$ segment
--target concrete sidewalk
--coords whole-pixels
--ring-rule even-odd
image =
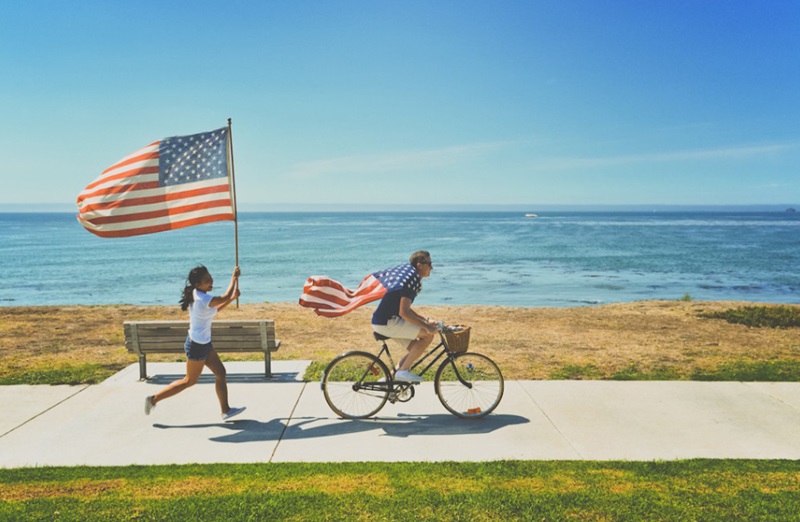
[[[800,459],[800,383],[557,381],[507,381],[504,397],[496,412],[480,420],[461,420],[448,413],[439,402],[430,383],[422,383],[410,403],[387,404],[376,419],[353,421],[338,419],[326,404],[318,383],[300,381],[309,361],[273,361],[274,380],[263,380],[263,362],[227,362],[231,405],[248,407],[244,413],[230,422],[221,422],[211,374],[204,374],[198,385],[158,405],[148,417],[143,414],[144,398],[183,374],[184,363],[149,363],[151,380],[139,382],[136,363],[100,384],[89,386],[1,386],[0,395],[6,410],[0,420],[0,467],[211,463],[232,462],[405,461],[476,461],[506,459],[541,460],[662,460],[696,458]]]

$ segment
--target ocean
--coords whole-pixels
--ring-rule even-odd
[[[241,302],[296,302],[308,275],[327,275],[352,288],[373,271],[406,262],[412,251],[430,250],[434,268],[415,304],[422,305],[459,305],[474,304],[531,307],[567,307],[654,299],[735,300],[776,303],[800,303],[800,214],[782,212],[553,212],[530,218],[519,212],[423,212],[239,213],[239,263],[241,267]],[[194,265],[204,263],[216,279],[215,295],[224,291],[235,260],[234,223],[221,222],[151,235],[118,239],[99,238],[82,229],[72,213],[0,213],[0,306],[136,304],[176,306],[187,274]]]

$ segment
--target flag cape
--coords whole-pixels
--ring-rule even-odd
[[[308,278],[304,286],[299,302],[301,306],[314,309],[316,314],[327,317],[335,317],[343,315],[363,305],[381,298],[386,294],[386,288],[371,274],[363,279],[355,290],[350,290],[337,281],[324,276],[312,276]]]
[[[421,288],[420,280],[415,268],[411,264],[408,263],[373,273],[364,278],[355,290],[348,289],[340,283],[325,276],[312,276],[307,279],[299,303],[302,307],[312,308],[317,315],[328,317],[336,317],[346,314],[363,305],[382,298],[386,293],[407,285],[414,289],[417,294]]]
[[[77,198],[78,220],[87,230],[101,237],[127,237],[176,229],[216,221],[235,219],[228,170],[229,127],[225,127],[211,132],[167,138],[155,142],[126,156],[102,172],[100,176],[83,190]]]

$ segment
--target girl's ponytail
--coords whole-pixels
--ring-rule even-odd
[[[198,265],[190,271],[180,300],[181,308],[184,311],[188,310],[189,306],[193,303],[194,299],[193,292],[196,284],[200,282],[204,275],[208,274],[208,269],[202,265]]]

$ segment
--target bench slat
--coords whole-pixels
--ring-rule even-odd
[[[155,328],[162,327],[166,328],[181,327],[188,327],[189,320],[175,320],[173,321],[125,321],[123,326],[129,326],[134,324],[139,328]],[[244,327],[258,325],[264,323],[274,325],[274,320],[217,320],[212,323],[212,327]]]
[[[236,331],[232,331],[216,332],[212,331],[212,339],[214,343],[221,340],[235,341],[238,340],[247,340],[262,337],[261,332],[257,331],[250,332]],[[156,333],[149,331],[143,331],[137,330],[138,338],[140,343],[146,342],[153,339],[161,340],[166,339],[183,342],[187,336],[186,330],[179,333],[174,332],[163,334]],[[266,339],[274,339],[274,332],[269,332],[273,335],[267,335]]]
[[[263,351],[263,347],[260,339],[240,340],[225,340],[219,341],[215,339],[213,343],[215,350],[220,351],[228,351],[232,350],[241,351]],[[179,352],[183,352],[185,337],[175,342],[168,340],[152,340],[145,342],[140,340],[139,347],[140,351],[145,352],[152,352],[156,350],[161,350]],[[268,350],[275,351],[277,348],[277,344],[274,340],[266,345]],[[131,352],[136,353],[133,343],[126,343],[126,348]]]

